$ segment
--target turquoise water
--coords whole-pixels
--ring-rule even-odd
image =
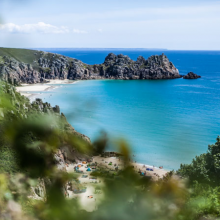
[[[190,70],[202,75],[202,79],[192,80],[177,79],[173,80],[159,80],[155,81],[145,80],[132,81],[114,80],[80,81],[73,84],[59,86],[59,88],[45,92],[40,95],[43,100],[49,102],[53,105],[58,104],[74,128],[80,132],[85,134],[94,140],[102,129],[114,138],[125,138],[130,144],[135,155],[135,160],[142,163],[158,166],[163,166],[168,169],[177,169],[181,163],[189,163],[195,155],[206,152],[208,144],[214,143],[216,138],[220,133],[220,52],[202,52],[164,51],[168,56],[180,70],[180,74],[184,74]],[[81,55],[81,59],[85,62],[90,57],[94,63],[98,63],[103,62],[99,60],[101,56],[105,57],[102,51],[91,51],[84,55],[84,50]],[[131,56],[145,55],[146,58],[152,51],[131,51]],[[72,57],[77,57],[81,52],[72,51]],[[66,55],[64,50],[56,52]],[[96,62],[94,60],[98,52]],[[158,55],[158,51],[153,53]],[[129,51],[125,53],[129,55]]]

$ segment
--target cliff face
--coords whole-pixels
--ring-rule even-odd
[[[143,56],[139,56],[136,61],[131,60],[128,56],[125,56],[121,54],[117,56],[111,53],[106,58],[104,64],[105,68],[104,74],[106,78],[127,79],[167,79],[180,78],[179,72],[171,62],[169,62],[168,58],[163,54],[159,56],[152,56],[145,60]]]
[[[8,57],[4,57],[2,58],[3,62],[4,63],[0,64],[0,76],[3,80],[12,84],[27,83],[36,83],[40,82],[40,75],[38,71],[34,70],[31,64],[27,64],[19,62],[16,60],[12,58]]]
[[[95,79],[169,79],[180,78],[179,72],[164,54],[150,57],[146,60],[141,56],[135,61],[124,55],[117,55],[110,53],[105,59],[104,64],[88,65],[79,60],[55,54],[39,51],[33,51],[28,63],[22,62],[19,56],[13,58],[13,57],[6,55],[0,57],[0,77],[5,80],[13,84],[26,83],[35,83],[44,82],[45,80],[56,79],[84,80]],[[0,49],[0,56],[1,54],[1,47]],[[26,51],[22,52],[26,54]],[[22,59],[26,61],[28,59]]]

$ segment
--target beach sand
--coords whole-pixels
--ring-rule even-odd
[[[61,80],[55,79],[57,80],[49,80],[49,82],[48,83],[30,84],[21,84],[21,86],[17,87],[16,86],[16,91],[19,92],[20,92],[20,94],[29,98],[33,97],[38,95],[37,92],[47,91],[56,88],[56,85],[71,84],[76,82],[77,81],[69,80]]]
[[[67,80],[69,79],[61,80],[56,79],[54,80],[49,80],[49,82],[45,84],[48,84],[46,85],[55,84],[71,84],[77,82],[74,80]]]
[[[132,162],[131,161],[131,165],[135,167],[134,168],[135,172],[138,172],[140,169],[142,173],[146,172],[146,176],[148,176],[152,177],[153,180],[158,180],[158,179],[163,177],[169,171],[155,167],[149,165]],[[94,162],[96,162],[99,164],[100,164],[108,169],[115,169],[114,163],[115,165],[116,163],[116,167],[117,165],[119,169],[122,169],[123,167],[123,161],[117,157],[108,157],[106,158],[98,156],[95,156],[94,158]],[[149,171],[145,170],[148,168],[153,169],[153,171]],[[110,161],[114,165],[108,165]]]
[[[79,179],[80,183],[86,187],[86,192],[82,193],[73,193],[73,191],[68,190],[69,198],[77,198],[79,203],[81,206],[81,208],[89,212],[90,212],[94,211],[101,202],[101,201],[103,197],[103,193],[100,191],[99,190],[97,194],[96,187],[102,188],[103,184],[103,181],[100,179],[99,178],[95,179],[94,178],[90,176],[91,172],[92,171],[87,171],[86,164],[84,164],[81,168],[80,166],[80,171],[83,171],[84,174],[88,175],[88,177],[83,179],[82,174],[79,174],[78,181]],[[67,167],[66,168],[68,173],[74,173],[74,167],[80,164],[82,163],[80,163],[78,164],[71,164]],[[94,198],[89,198],[89,196],[91,196]]]
[[[101,178],[93,179],[91,175],[91,171],[87,171],[87,164],[78,163],[74,164],[69,164],[66,168],[68,173],[74,173],[74,167],[79,165],[80,164],[82,166],[78,169],[83,172],[83,174],[79,174],[78,180],[79,180],[81,184],[85,186],[87,188],[86,192],[82,193],[73,193],[73,191],[69,190],[68,189],[69,198],[77,198],[82,209],[86,210],[86,211],[90,212],[94,211],[101,202],[102,199],[104,195],[102,194],[103,181]],[[100,156],[94,156],[93,158],[93,162],[91,163],[97,163],[97,167],[102,167],[108,171],[114,171],[115,169],[114,163],[118,165],[119,169],[123,169],[123,162],[120,158],[116,157],[109,157],[105,158]],[[147,165],[146,164],[144,169],[143,164],[136,163],[132,163],[130,164],[134,166],[135,173],[136,171],[138,174],[139,168],[142,172],[146,172],[146,176],[150,176],[155,181],[164,176],[169,171],[162,169],[161,169]],[[153,171],[146,171],[146,167],[154,169],[153,170]],[[87,178],[83,178],[82,175],[84,174],[89,176]],[[98,186],[100,189],[98,192],[94,189]],[[112,161],[112,165],[108,165],[110,161],[111,163]],[[92,196],[92,198],[88,197]]]

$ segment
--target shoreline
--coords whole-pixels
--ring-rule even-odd
[[[148,176],[152,177],[153,180],[157,180],[160,178],[161,178],[167,174],[170,171],[163,168],[162,169],[154,166],[152,165],[145,164],[139,163],[135,161],[136,162],[131,161],[130,163],[133,167],[135,171],[136,172],[140,171],[147,174],[145,175]],[[97,163],[102,165],[106,167],[107,169],[111,167],[114,167],[114,164],[116,164],[116,166],[123,166],[122,161],[120,158],[120,157],[115,156],[111,157],[106,157],[94,156],[93,158],[94,162],[98,162]],[[154,171],[146,170],[147,168],[152,169]],[[108,165],[111,161],[113,165]]]
[[[102,188],[104,183],[102,177],[95,177],[91,176],[92,169],[97,170],[103,169],[110,174],[115,174],[124,168],[123,160],[120,156],[104,157],[99,155],[92,157],[92,162],[89,163],[80,161],[73,163],[66,164],[66,171],[69,173],[76,173],[75,168],[78,167],[78,179],[81,185],[87,189],[83,192],[77,193],[76,194],[70,186],[67,187],[68,198],[77,198],[80,204],[81,208],[89,212],[93,212],[100,203],[103,197],[103,190]],[[134,167],[134,172],[143,177],[140,173],[139,169],[143,172],[147,172],[144,176],[150,177],[153,181],[157,181],[165,176],[169,171],[168,171],[154,167],[152,171],[146,171],[146,167],[153,167],[146,165],[143,168],[143,164],[137,163],[132,163],[131,161],[130,165]],[[88,167],[92,167],[89,170]],[[117,166],[117,171],[115,170]],[[98,187],[98,191],[96,190]]]
[[[63,80],[56,79],[54,80],[47,80],[49,81],[45,83],[27,84],[21,84],[21,86],[15,86],[17,92],[18,92],[22,95],[30,99],[30,101],[32,101],[31,97],[32,98],[36,96],[39,95],[39,92],[49,91],[55,89],[59,87],[59,85],[74,84],[77,82],[82,81],[88,81],[86,80],[71,80],[67,79]],[[94,80],[115,80],[113,79],[91,79]]]
[[[74,80],[48,80],[50,81],[46,83],[30,84],[21,84],[21,86],[17,86],[16,89],[17,93],[18,92],[22,95],[30,99],[30,98],[34,98],[32,97],[36,96],[40,94],[36,92],[38,92],[49,91],[54,89],[58,87],[58,85],[71,84],[72,84],[78,81]],[[54,86],[55,85],[57,86]]]

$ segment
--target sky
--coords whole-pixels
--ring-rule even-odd
[[[0,47],[37,48],[163,48],[173,50],[220,50],[220,0],[186,0],[182,1],[174,0],[112,0],[108,1],[100,0],[16,0],[0,0]]]

